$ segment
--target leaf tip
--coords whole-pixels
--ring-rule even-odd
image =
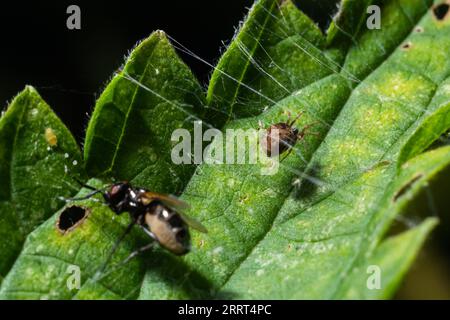
[[[166,33],[162,30],[158,29],[154,31],[153,31],[148,38],[143,41],[144,42],[155,42],[159,43],[160,42],[165,43],[169,43],[168,37]]]

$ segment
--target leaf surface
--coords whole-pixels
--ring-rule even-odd
[[[5,279],[0,292],[1,298],[131,298],[150,299],[183,298],[330,298],[386,298],[392,295],[437,220],[429,218],[415,228],[399,235],[386,237],[392,222],[401,214],[407,214],[407,206],[426,184],[447,167],[450,161],[450,149],[445,147],[423,153],[450,125],[448,110],[450,104],[449,21],[436,21],[430,8],[432,1],[412,0],[382,0],[382,30],[364,29],[366,13],[360,2],[344,1],[339,14],[326,36],[289,1],[258,0],[213,72],[206,100],[209,107],[199,109],[195,114],[227,129],[253,129],[288,120],[288,115],[304,114],[296,124],[300,128],[312,124],[317,135],[310,134],[297,144],[291,155],[282,161],[275,175],[261,175],[268,165],[221,165],[203,164],[197,167],[182,196],[191,206],[189,214],[199,219],[209,230],[208,234],[192,233],[193,251],[181,259],[159,249],[137,258],[118,269],[113,268],[148,239],[137,229],[127,238],[100,279],[95,274],[128,221],[125,217],[115,217],[110,210],[91,200],[80,204],[91,211],[85,222],[64,236],[54,227],[61,210],[29,236],[22,253]],[[139,117],[141,108],[153,108],[161,102],[161,94],[182,104],[194,105],[180,92],[169,91],[174,82],[186,77],[192,85],[189,74],[159,32],[137,47],[121,74],[114,79],[99,100],[88,130],[85,155],[91,175],[126,179],[155,190],[172,193],[182,189],[193,171],[192,165],[183,173],[177,171],[180,182],[175,185],[169,160],[171,147],[158,138],[164,125],[170,133],[174,128],[166,121],[172,117],[184,121],[186,115],[178,108],[166,117],[154,118]],[[81,289],[75,292],[67,287],[67,266],[78,265],[82,273]],[[146,75],[147,65],[154,67],[153,62],[166,66],[170,59],[166,82]],[[367,284],[369,267],[375,265],[381,269],[381,290],[370,290]],[[48,277],[54,280],[46,287],[39,277],[50,258],[55,264]],[[155,165],[140,150],[159,146]],[[151,140],[141,134],[147,128],[156,128]],[[220,148],[223,142],[216,138],[212,145]],[[225,135],[224,140],[231,143],[235,138]],[[251,143],[257,138],[250,134],[246,139]],[[39,247],[48,238],[49,246]],[[104,185],[102,181],[92,180],[98,186]],[[173,105],[163,99],[164,106]]]
[[[5,240],[0,243],[0,279],[6,275],[21,249],[26,236],[37,226],[43,222],[54,212],[65,203],[57,197],[68,197],[74,194],[79,187],[73,178],[80,177],[84,174],[80,151],[74,139],[68,130],[40,96],[34,88],[26,87],[10,104],[0,122],[0,237]]]
[[[185,129],[192,133],[194,120],[199,120],[205,104],[202,89],[189,69],[179,58],[162,31],[157,31],[143,41],[132,51],[123,69],[117,72],[98,100],[87,130],[84,150],[87,170],[90,175],[96,177],[113,177],[119,180],[126,180],[159,192],[170,192],[175,193],[181,190],[192,173],[194,167],[189,165],[174,165],[171,160],[171,151],[173,144],[171,140],[172,132],[176,129]]]
[[[340,74],[334,74],[313,83],[282,100],[260,116],[230,123],[227,128],[257,128],[260,121],[267,125],[285,120],[287,110],[292,114],[305,113],[298,126],[319,122],[314,128],[323,138],[310,136],[297,147],[296,155],[284,160],[277,175],[269,177],[260,175],[260,167],[240,165],[230,166],[201,165],[189,184],[184,199],[192,204],[191,214],[196,216],[212,231],[207,235],[195,234],[194,240],[197,250],[184,259],[190,270],[200,271],[209,281],[205,284],[191,278],[191,294],[177,291],[177,276],[169,285],[154,272],[161,269],[170,270],[177,267],[162,264],[147,272],[140,299],[211,296],[238,298],[343,298],[352,296],[346,279],[365,262],[362,257],[376,251],[392,221],[402,210],[392,199],[402,188],[397,185],[405,172],[397,170],[402,149],[420,139],[427,140],[421,146],[426,147],[448,128],[448,122],[426,133],[420,131],[433,116],[444,111],[450,99],[448,88],[449,64],[445,57],[449,51],[448,22],[437,22],[422,1],[387,1],[383,8],[383,22],[401,21],[401,28],[367,31],[357,35],[360,42],[350,47]],[[436,172],[431,153],[418,158],[424,161],[407,178],[413,181],[420,175],[419,185],[432,178]],[[402,267],[395,274],[390,267],[385,289],[378,292],[379,297],[387,296],[402,275]],[[403,253],[398,251],[400,265],[407,266],[420,245],[416,245]],[[448,163],[448,149],[443,149],[435,157],[441,171]],[[380,60],[380,51],[372,51],[375,46],[384,46],[385,61]],[[419,240],[423,238],[424,231],[415,233]],[[356,84],[347,78],[351,76],[358,79]],[[420,230],[430,230],[427,222]],[[362,298],[369,295],[360,288]],[[205,198],[188,196],[194,193]],[[365,67],[353,69],[357,65]]]

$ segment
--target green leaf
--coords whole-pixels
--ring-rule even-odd
[[[114,265],[127,257],[128,253],[143,243],[143,234],[138,230],[124,240],[111,261],[111,267],[103,273],[100,269],[111,249],[110,244],[116,241],[115,235],[121,233],[128,221],[128,216],[117,216],[100,203],[87,200],[70,204],[62,209],[29,235],[19,258],[16,262],[13,269],[4,280],[0,293],[0,299],[62,299],[79,298],[120,299],[127,298],[131,299],[137,296],[145,269],[141,259],[134,260],[121,269]],[[79,221],[74,229],[63,232],[57,227],[64,211],[75,205],[86,210],[85,218]],[[80,282],[80,291],[71,286],[76,272],[71,270],[79,270]],[[98,187],[104,186],[97,180],[91,180],[88,184]],[[81,197],[87,194],[90,190],[82,190],[76,197]]]
[[[64,202],[57,197],[70,197],[79,187],[72,177],[80,177],[83,173],[83,168],[80,152],[74,139],[67,129],[32,87],[27,87],[10,104],[5,114],[0,121],[0,197],[0,236],[3,240],[0,246],[0,279],[6,275],[20,251],[27,234],[44,221],[56,210],[62,206]]]
[[[321,51],[325,44],[325,38],[317,26],[290,1],[263,0],[255,2],[249,13],[248,17],[220,60],[212,75],[208,91],[207,100],[209,105],[213,105],[227,113],[230,119],[256,115],[275,102],[297,90],[335,71],[336,65],[332,58],[327,56]]]
[[[361,32],[367,30],[365,25],[359,29],[356,44],[350,47],[343,68],[343,73],[350,76],[351,75],[358,79],[363,79],[379,66],[399,45],[399,39],[404,39],[413,30],[416,24],[431,5],[432,0],[410,0],[388,1],[384,0],[381,9],[381,29],[375,29],[368,32]],[[351,0],[346,3],[359,2],[364,2],[359,0],[353,1]],[[351,15],[351,13],[345,14],[343,10],[343,16]],[[356,41],[354,37],[352,40]]]
[[[198,119],[204,111],[204,95],[202,89],[188,68],[176,54],[163,32],[157,31],[138,45],[132,52],[123,69],[116,74],[99,99],[97,103],[86,133],[85,150],[86,167],[89,174],[95,177],[111,176],[117,179],[127,180],[160,192],[176,192],[182,189],[192,173],[194,167],[189,165],[174,165],[171,160],[171,134],[177,128],[193,129],[193,121]]]
[[[435,218],[429,218],[420,225],[412,229],[397,236],[386,239],[372,254],[370,258],[366,258],[366,262],[362,264],[349,275],[347,280],[350,284],[343,298],[348,299],[383,299],[390,298],[395,292],[401,278],[405,274],[412,263],[425,239],[437,222]],[[368,277],[368,272],[372,266],[377,266],[381,272],[381,281],[379,289],[375,288],[370,289],[367,285]]]
[[[402,32],[395,29],[367,31],[357,37],[366,44],[360,48],[357,43],[349,49],[341,75],[331,75],[308,86],[276,104],[261,116],[231,123],[226,128],[257,128],[260,120],[266,125],[285,120],[287,111],[294,115],[305,111],[299,126],[319,121],[314,130],[320,133],[323,139],[311,136],[298,145],[297,155],[284,160],[276,176],[261,176],[260,167],[248,165],[223,166],[201,165],[187,187],[184,199],[192,205],[191,214],[202,220],[211,232],[207,235],[195,234],[193,238],[196,250],[182,260],[187,266],[185,274],[194,269],[208,279],[207,283],[200,283],[192,276],[189,292],[177,290],[178,276],[166,276],[162,280],[158,275],[162,269],[178,274],[178,267],[162,263],[148,271],[143,286],[140,298],[192,298],[212,296],[239,298],[342,298],[347,296],[346,275],[352,273],[363,260],[362,256],[376,250],[391,222],[401,210],[390,202],[401,189],[396,184],[404,174],[403,170],[397,173],[398,156],[410,139],[427,139],[427,146],[441,133],[443,125],[431,135],[414,134],[429,118],[443,110],[450,99],[447,79],[450,74],[450,64],[444,57],[450,50],[449,25],[435,20],[430,10],[422,17],[425,12],[422,1],[387,1],[383,8],[383,22],[392,21],[402,9],[415,19],[401,24]],[[420,186],[436,174],[432,153],[424,156],[420,166],[408,177],[413,183],[420,173]],[[350,65],[365,65],[367,62],[372,72],[356,86],[341,76],[348,73]],[[382,54],[387,58],[380,66],[379,52],[370,49],[379,44],[380,32],[391,43]],[[448,149],[441,149],[435,159],[441,171],[448,163]],[[401,277],[401,273],[388,275],[395,282]],[[387,295],[391,288],[379,294]],[[367,72],[363,69],[357,79]],[[191,197],[191,193],[205,197]],[[392,54],[387,52],[396,47]]]
[[[28,236],[23,251],[6,277],[0,290],[0,298],[106,299],[225,298],[322,298],[335,299],[358,298],[386,298],[392,295],[436,221],[430,218],[410,231],[386,238],[391,224],[401,214],[406,214],[412,199],[450,164],[450,146],[422,153],[450,124],[448,119],[450,62],[446,59],[450,49],[449,20],[437,21],[429,8],[430,2],[419,0],[382,0],[382,30],[367,30],[364,26],[366,13],[361,2],[343,1],[339,14],[326,36],[289,1],[260,0],[255,3],[242,27],[225,52],[212,76],[206,100],[209,107],[194,103],[180,86],[201,99],[201,88],[161,34],[157,32],[135,49],[124,69],[112,81],[98,102],[87,133],[85,153],[89,174],[106,179],[89,181],[96,187],[104,187],[111,177],[128,180],[154,190],[173,193],[184,187],[193,171],[192,165],[185,169],[170,163],[170,133],[187,118],[186,111],[226,129],[254,129],[287,120],[289,114],[304,113],[296,125],[302,127],[311,124],[318,135],[309,134],[295,146],[294,152],[280,163],[276,175],[261,175],[267,165],[199,165],[181,197],[191,205],[190,214],[204,223],[209,231],[206,235],[192,231],[193,252],[180,258],[158,248],[121,265],[129,254],[150,240],[138,228],[124,241],[105,271],[101,267],[129,220],[126,216],[117,216],[95,199],[68,204]],[[73,205],[82,206],[89,214],[69,231],[63,233],[56,227]],[[381,269],[381,290],[370,290],[367,285],[369,265]],[[81,272],[80,290],[68,286],[73,277],[69,270],[75,266]],[[171,113],[152,112],[160,104]],[[215,139],[212,144],[221,148],[221,139]],[[153,159],[146,150],[158,151]],[[230,143],[234,138],[226,135],[225,140]],[[246,139],[254,143],[255,136]],[[156,69],[165,71],[154,75]]]
[[[205,110],[202,89],[190,71],[179,58],[163,33],[158,31],[138,45],[132,53],[125,66],[112,80],[98,101],[86,134],[85,153],[87,170],[90,175],[128,180],[137,185],[161,192],[177,193],[183,188],[193,171],[194,165],[174,165],[171,160],[171,135],[174,129],[183,128],[193,131],[193,121],[198,119]],[[5,281],[0,296],[4,298],[49,298],[56,299],[79,298],[136,298],[144,274],[142,263],[135,263],[125,266],[131,270],[114,272],[112,264],[101,275],[101,281],[94,276],[103,263],[123,225],[108,226],[109,220],[115,219],[108,208],[87,201],[83,206],[91,212],[82,227],[88,229],[82,233],[74,232],[63,235],[56,229],[55,224],[64,210],[59,211],[29,237],[21,256]],[[66,272],[71,265],[78,266],[82,275],[82,288],[76,293],[65,284],[71,275]],[[112,263],[117,263],[126,258],[125,253],[143,243],[141,231],[129,237],[129,245],[123,245],[122,253],[115,254]],[[32,278],[28,283],[16,279],[23,278],[25,270],[41,270],[50,261],[54,261],[46,275],[53,281],[47,284],[48,278],[39,278],[40,271],[24,276]],[[99,232],[107,235],[99,239]],[[91,181],[100,186],[101,182],[95,180]],[[122,225],[128,219],[123,216]],[[112,281],[114,286],[107,285]]]
[[[361,299],[376,295],[382,297],[391,293],[393,284],[397,284],[407,265],[411,263],[411,255],[415,254],[431,224],[425,224],[413,242],[410,236],[400,235],[410,241],[397,246],[396,250],[390,252],[391,259],[397,259],[396,268],[386,266],[379,255],[386,249],[384,244],[379,244],[381,237],[395,217],[405,205],[429,179],[449,164],[450,148],[443,149],[416,158],[407,168],[399,174],[395,182],[388,185],[387,192],[384,188],[396,170],[390,165],[380,166],[366,173],[351,184],[344,187],[299,216],[274,226],[270,233],[257,246],[249,257],[239,268],[224,287],[223,291],[234,293],[234,297],[269,297],[275,294],[279,297],[288,299],[297,298],[356,298]],[[367,277],[367,265],[379,265],[381,270],[382,288],[376,292],[369,293],[366,285]],[[250,286],[250,275],[255,273],[261,277]],[[414,180],[418,172],[422,175],[420,180]],[[398,199],[399,191],[403,195]],[[292,290],[300,287],[303,290]],[[416,181],[410,186],[410,181]],[[280,284],[275,287],[274,282]]]

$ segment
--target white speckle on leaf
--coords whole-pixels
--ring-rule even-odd
[[[75,166],[78,164],[77,160],[75,160],[71,163]]]
[[[159,75],[160,72],[158,68],[155,68],[155,74],[158,75]]]
[[[270,197],[275,198],[278,196],[277,192],[271,188],[267,189],[266,189],[263,194],[266,196]]]
[[[66,159],[69,158],[69,154],[67,153],[65,153],[64,156]]]

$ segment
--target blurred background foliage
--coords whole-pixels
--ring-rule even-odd
[[[0,13],[0,34],[2,46],[0,52],[0,101],[3,108],[27,84],[33,85],[61,118],[81,144],[88,118],[96,99],[114,71],[121,66],[125,56],[138,40],[145,38],[154,30],[161,29],[208,62],[215,64],[253,0],[215,1],[183,1],[179,0],[167,2],[137,1],[38,1],[26,1],[2,3]],[[396,297],[400,299],[450,299],[450,214],[448,192],[450,188],[450,169],[430,185],[410,207],[407,216],[397,222],[390,232],[395,234],[417,224],[427,216],[434,215],[440,217],[441,223],[431,236],[406,278]],[[325,31],[337,9],[337,0],[298,0],[297,5]],[[185,54],[179,53],[206,88],[212,68]],[[66,8],[72,4],[80,5],[82,29],[74,31],[66,29]],[[450,143],[450,137],[443,137],[433,147]]]

